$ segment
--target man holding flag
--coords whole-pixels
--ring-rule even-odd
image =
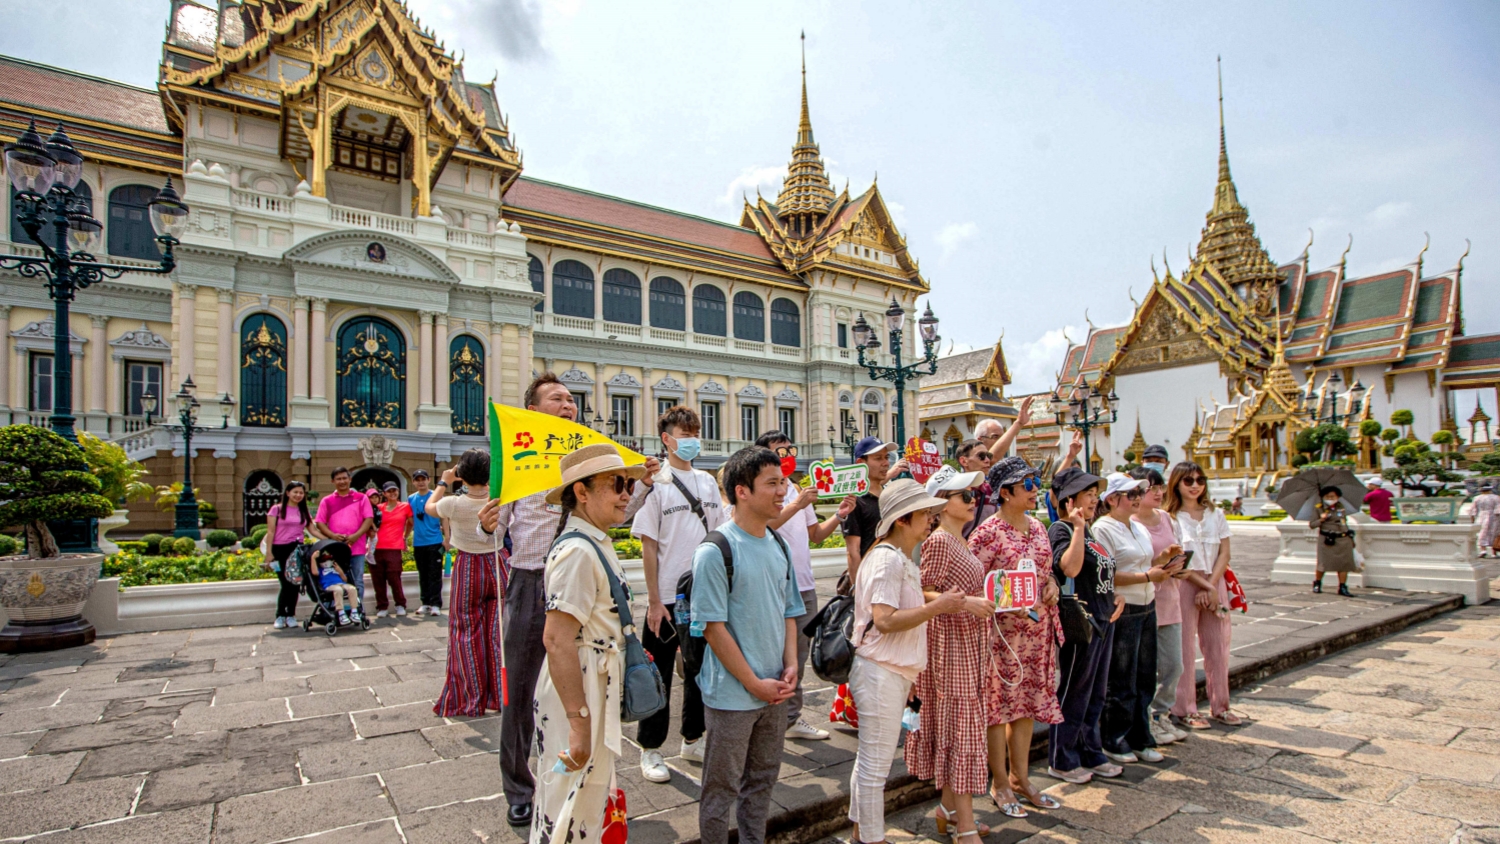
[[[501,714],[501,770],[510,826],[522,827],[531,824],[535,782],[529,768],[534,733],[533,700],[545,654],[542,638],[545,621],[545,595],[543,577],[547,553],[560,528],[561,508],[544,502],[546,492],[560,484],[560,457],[585,445],[613,442],[602,435],[573,423],[578,411],[570,391],[552,372],[537,376],[523,395],[528,414],[491,403],[491,501],[479,512],[480,529],[497,543],[508,533],[511,541],[510,576],[503,604],[503,652],[506,702]],[[655,458],[645,459],[647,474],[626,511],[627,522],[644,502],[659,466]],[[628,465],[641,462],[642,456],[617,446]],[[535,416],[542,413],[565,422],[549,424]]]

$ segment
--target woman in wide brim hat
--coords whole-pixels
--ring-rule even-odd
[[[545,496],[546,503],[563,507],[557,535],[546,562],[546,618],[543,636],[546,655],[536,693],[536,730],[539,761],[530,842],[581,840],[585,830],[598,841],[608,823],[624,821],[614,776],[615,759],[621,754],[620,690],[623,671],[624,636],[605,570],[606,565],[623,584],[626,578],[607,531],[623,520],[636,483],[647,474],[644,465],[627,466],[615,446],[600,444],[583,447],[561,459],[561,484]],[[511,705],[528,706],[530,701],[510,701]]]

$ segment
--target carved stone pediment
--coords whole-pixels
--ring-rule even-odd
[[[610,378],[607,382],[607,386],[640,389],[643,385],[635,378],[626,372],[622,372]]]
[[[142,323],[138,329],[127,331],[108,343],[112,350],[112,358],[119,361],[128,358],[154,360],[171,360],[171,345],[162,335],[152,332],[146,324]]]
[[[370,465],[387,466],[391,464],[397,449],[397,440],[378,434],[358,440],[358,448],[366,464]]]
[[[712,380],[708,380],[695,391],[701,394],[726,395],[729,394],[725,387]]]
[[[20,329],[10,332],[10,336],[14,340],[15,348],[20,351],[34,351],[53,352],[55,342],[54,321],[49,318],[28,323]],[[82,354],[83,345],[87,340],[70,330],[69,335],[70,352],[76,356]]]
[[[565,384],[591,386],[595,383],[593,378],[578,368],[574,367],[558,375],[558,379]]]
[[[788,387],[779,392],[775,397],[777,402],[786,403],[800,403],[803,399],[796,391]]]
[[[686,392],[683,383],[670,376],[666,376],[656,383],[654,387],[655,391],[663,393],[676,393],[680,394]]]

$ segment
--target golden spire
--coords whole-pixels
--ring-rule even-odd
[[[1279,297],[1276,298],[1272,328],[1275,335],[1275,343],[1273,359],[1265,377],[1264,385],[1277,392],[1283,400],[1295,403],[1298,390],[1295,379],[1285,358],[1282,336],[1279,305]]]
[[[1258,237],[1247,210],[1240,201],[1232,178],[1227,151],[1222,90],[1222,70],[1220,65],[1218,77],[1220,140],[1218,175],[1213,206],[1206,216],[1206,221],[1194,260],[1213,265],[1226,282],[1250,304],[1256,316],[1269,317],[1280,278],[1275,266]]]
[[[810,236],[832,205],[835,195],[813,134],[808,104],[805,59],[805,32],[802,36],[803,49],[802,68],[801,107],[797,140],[793,148],[787,177],[776,200],[778,216],[785,222],[792,237],[800,239]]]

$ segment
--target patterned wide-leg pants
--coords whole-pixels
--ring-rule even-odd
[[[506,573],[502,570],[498,574],[495,553],[475,554],[457,551],[451,582],[446,683],[433,709],[438,716],[481,716],[488,710],[501,710],[500,664],[502,641],[499,611],[505,588]]]

